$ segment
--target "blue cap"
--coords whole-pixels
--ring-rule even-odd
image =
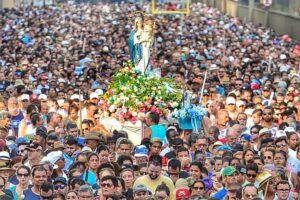
[[[226,150],[224,151],[232,151],[232,148],[227,145],[223,145],[218,147],[215,149],[218,151]]]
[[[138,145],[140,146],[136,146],[134,156],[137,157],[147,157],[148,155],[148,150],[146,146],[144,145]]]
[[[67,181],[66,178],[62,177],[57,177],[56,179],[55,177],[53,184],[58,183],[56,182],[60,182],[66,185],[67,185]]]
[[[251,140],[251,135],[245,133],[240,136],[241,140],[244,140],[250,142]]]
[[[15,141],[15,143],[18,147],[19,144],[29,144],[28,140],[26,139],[28,138],[21,137],[17,137]]]

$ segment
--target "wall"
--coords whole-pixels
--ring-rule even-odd
[[[288,13],[270,8],[269,10],[257,7],[254,7],[251,15],[251,8],[247,5],[243,5],[237,2],[230,0],[200,0],[200,2],[203,2],[210,6],[215,7],[219,9],[223,12],[225,12],[232,16],[237,17],[244,21],[251,21],[256,24],[260,24],[266,27],[270,27],[274,29],[278,35],[283,34],[287,34],[300,42],[300,18],[299,13],[295,13],[295,8],[289,8]],[[225,11],[224,6],[226,2],[226,9]],[[292,0],[295,1],[300,1],[298,0]]]

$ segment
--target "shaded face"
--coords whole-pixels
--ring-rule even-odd
[[[292,134],[294,135],[291,135],[288,142],[289,142],[289,146],[293,149],[294,149],[298,141],[298,135],[296,134]]]
[[[66,196],[66,199],[69,200],[78,200],[78,198],[77,194],[73,192],[69,192]]]
[[[148,196],[146,191],[142,191],[134,193],[133,197],[134,195],[134,199],[143,199],[147,197]]]
[[[104,163],[108,163],[109,161],[109,152],[105,150],[103,151],[102,151],[98,154],[99,158],[99,161],[102,165]]]
[[[274,160],[273,155],[273,153],[269,151],[265,151],[267,152],[264,152],[263,159],[264,159],[264,163],[267,164],[273,164],[273,158]]]
[[[153,155],[157,155],[161,152],[162,146],[163,145],[159,142],[153,142],[150,147],[150,154]]]
[[[204,152],[207,150],[208,144],[206,139],[199,139],[196,141],[196,145],[195,145],[197,149],[198,150]]]
[[[201,171],[197,166],[193,165],[190,167],[190,174],[195,180],[196,178],[196,180],[201,178]]]
[[[20,168],[17,172],[17,178],[19,182],[19,183],[24,184],[29,182],[30,174],[26,169],[22,168]]]
[[[272,110],[268,109],[265,109],[263,112],[263,120],[267,122],[271,122],[273,119],[272,114],[273,116]]]
[[[113,184],[112,180],[104,180],[106,181],[102,181],[101,184],[101,193],[106,196],[110,194],[113,194],[115,189],[114,185]]]
[[[287,141],[281,140],[283,141],[280,141],[275,144],[276,146],[276,151],[281,151],[279,150],[286,152],[288,152],[288,146],[286,142]]]
[[[248,170],[246,174],[247,181],[251,183],[254,183],[257,176],[257,175],[256,171],[252,170]]]
[[[227,143],[230,145],[232,145],[237,142],[237,138],[236,133],[230,132],[232,133],[228,133],[227,138]]]
[[[244,190],[243,199],[246,200],[251,200],[258,195],[257,190],[255,187],[246,187]]]
[[[76,150],[76,145],[75,144],[73,145],[65,144],[65,148],[66,146],[65,151],[67,154],[67,155],[72,156],[73,154]]]
[[[153,180],[157,179],[161,172],[161,166],[156,166],[152,164],[150,164],[148,168],[148,173],[149,177]]]
[[[64,194],[67,192],[67,185],[63,184],[65,183],[61,183],[57,182],[59,183],[55,183],[54,187],[55,193]]]
[[[20,145],[18,148],[19,155],[23,156],[23,157],[27,155],[28,151],[26,149],[25,151],[26,145]]]
[[[168,167],[168,173],[170,178],[173,182],[174,183],[179,179],[179,175],[180,171],[179,167],[175,169],[171,168],[173,167]]]
[[[132,171],[124,171],[121,176],[121,177],[124,181],[125,183],[125,187],[127,188],[131,188],[134,180],[134,176]]]
[[[82,191],[84,192],[80,192],[79,195],[79,200],[91,200],[93,197],[90,193],[89,191]]]
[[[92,156],[88,162],[89,167],[92,169],[97,169],[99,165],[99,160],[98,156],[94,156],[96,155]]]
[[[278,197],[278,199],[288,199],[290,191],[290,187],[289,184],[278,184],[277,186],[276,193]]]
[[[131,152],[131,148],[129,144],[121,144],[118,149],[118,154],[123,155],[130,155]]]
[[[33,184],[39,187],[45,182],[47,181],[47,176],[46,171],[35,171],[35,173],[33,177]]]
[[[40,193],[41,200],[48,200],[53,198],[53,191],[52,190],[46,191],[48,192],[41,190]]]
[[[286,161],[285,163],[285,157],[280,153],[275,153],[274,158],[274,162],[275,166],[285,166]]]
[[[169,198],[169,196],[167,195],[165,191],[158,191],[156,192],[155,193],[155,197],[160,200],[168,200]]]
[[[197,195],[195,194],[204,195],[205,191],[205,187],[204,187],[203,183],[199,182],[196,182],[193,187],[192,190],[192,195]]]

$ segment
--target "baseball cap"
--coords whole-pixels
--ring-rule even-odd
[[[176,199],[182,199],[187,198],[191,195],[189,189],[185,188],[180,188],[176,190]]]
[[[241,165],[237,165],[235,168],[237,169],[235,170],[243,174],[246,174],[247,170],[246,170],[245,166]]]
[[[24,100],[28,100],[29,101],[30,100],[30,96],[27,94],[22,94],[21,97],[22,102]]]
[[[143,191],[147,192],[148,191],[147,187],[143,184],[138,184],[134,186],[133,189],[133,193],[135,193]]]
[[[47,100],[47,96],[44,94],[40,94],[38,98],[40,100]]]
[[[260,130],[259,133],[259,137],[266,134],[272,134],[270,130],[268,128],[264,128]]]
[[[147,157],[148,155],[148,150],[146,146],[144,145],[138,145],[140,146],[136,146],[135,151],[134,157]]]
[[[241,141],[246,141],[250,142],[251,140],[251,135],[247,134],[242,134],[240,137]]]
[[[232,104],[236,104],[236,100],[232,97],[228,97],[226,100],[226,104],[228,105]]]
[[[284,137],[287,137],[286,132],[282,130],[278,130],[275,135],[276,140],[278,138]]]
[[[232,151],[232,148],[227,145],[222,145],[218,147],[215,149],[218,151],[226,150],[224,151]]]
[[[36,143],[32,143],[28,145],[27,145],[25,149],[30,151],[31,150],[42,150],[42,146],[40,144]]]
[[[95,92],[92,92],[89,97],[90,97],[90,99],[98,98],[99,95]]]
[[[66,178],[62,177],[57,177],[56,179],[55,177],[53,184],[57,183],[60,182],[58,183],[62,183],[66,185],[67,185],[67,181]]]
[[[226,166],[228,167],[223,168],[221,172],[222,176],[229,176],[233,174],[233,173],[237,171],[235,167],[231,166]]]

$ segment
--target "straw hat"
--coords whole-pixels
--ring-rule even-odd
[[[262,186],[269,181],[274,178],[269,172],[263,172],[259,174],[256,179],[258,181],[259,185],[259,189],[261,189]]]

